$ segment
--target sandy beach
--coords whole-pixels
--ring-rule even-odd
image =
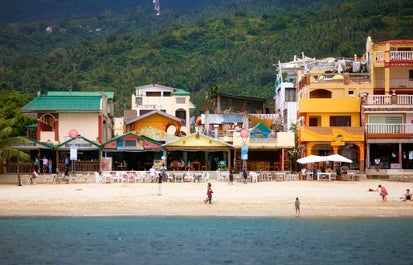
[[[244,184],[240,183],[229,184],[224,182],[212,181],[213,192],[213,205],[204,205],[203,200],[206,196],[206,183],[163,183],[163,196],[157,196],[158,188],[157,183],[71,184],[40,184],[19,186],[8,184],[0,185],[0,216],[4,217],[13,216],[141,216],[246,216],[269,217],[295,217],[294,201],[297,196],[301,201],[301,217],[375,217],[382,216],[397,217],[413,217],[413,201],[404,202],[400,199],[408,188],[413,189],[413,183],[392,182],[380,180],[365,180],[344,182],[338,181],[329,182],[305,181],[265,182]],[[382,202],[378,192],[368,192],[369,188],[376,189],[379,184],[385,186],[389,193],[388,202]]]

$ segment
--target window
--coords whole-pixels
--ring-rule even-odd
[[[148,92],[150,91],[146,92],[146,96],[149,97],[160,97],[161,96],[161,92]]]
[[[401,124],[403,123],[403,119],[402,116],[382,116],[378,115],[376,116],[369,116],[369,123],[378,124]]]
[[[185,104],[186,102],[185,97],[177,97],[176,100],[176,104]]]
[[[410,69],[409,72],[409,80],[412,81],[413,81],[413,70]]]
[[[310,117],[309,120],[309,126],[318,126],[318,118],[316,117]]]
[[[350,127],[351,125],[351,116],[330,116],[330,126],[341,126]]]
[[[125,148],[131,147],[135,147],[136,145],[136,140],[124,140],[124,144]]]
[[[288,102],[296,102],[296,92],[295,88],[286,88],[285,91],[285,101]]]

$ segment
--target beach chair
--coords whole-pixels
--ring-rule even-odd
[[[184,182],[193,182],[194,178],[191,171],[189,170],[188,170],[184,177]]]
[[[201,176],[203,182],[208,182],[210,179],[210,173],[207,171],[203,171],[202,176],[202,178]]]

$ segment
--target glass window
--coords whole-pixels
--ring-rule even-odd
[[[186,102],[186,98],[184,97],[177,97],[176,100],[176,104],[185,104]]]
[[[330,116],[330,126],[341,126],[350,127],[351,125],[351,116]]]

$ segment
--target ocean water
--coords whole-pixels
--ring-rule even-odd
[[[107,217],[68,218],[0,218],[0,265],[20,264],[335,264],[413,264],[413,218],[360,218],[354,219],[276,218],[192,217]]]

